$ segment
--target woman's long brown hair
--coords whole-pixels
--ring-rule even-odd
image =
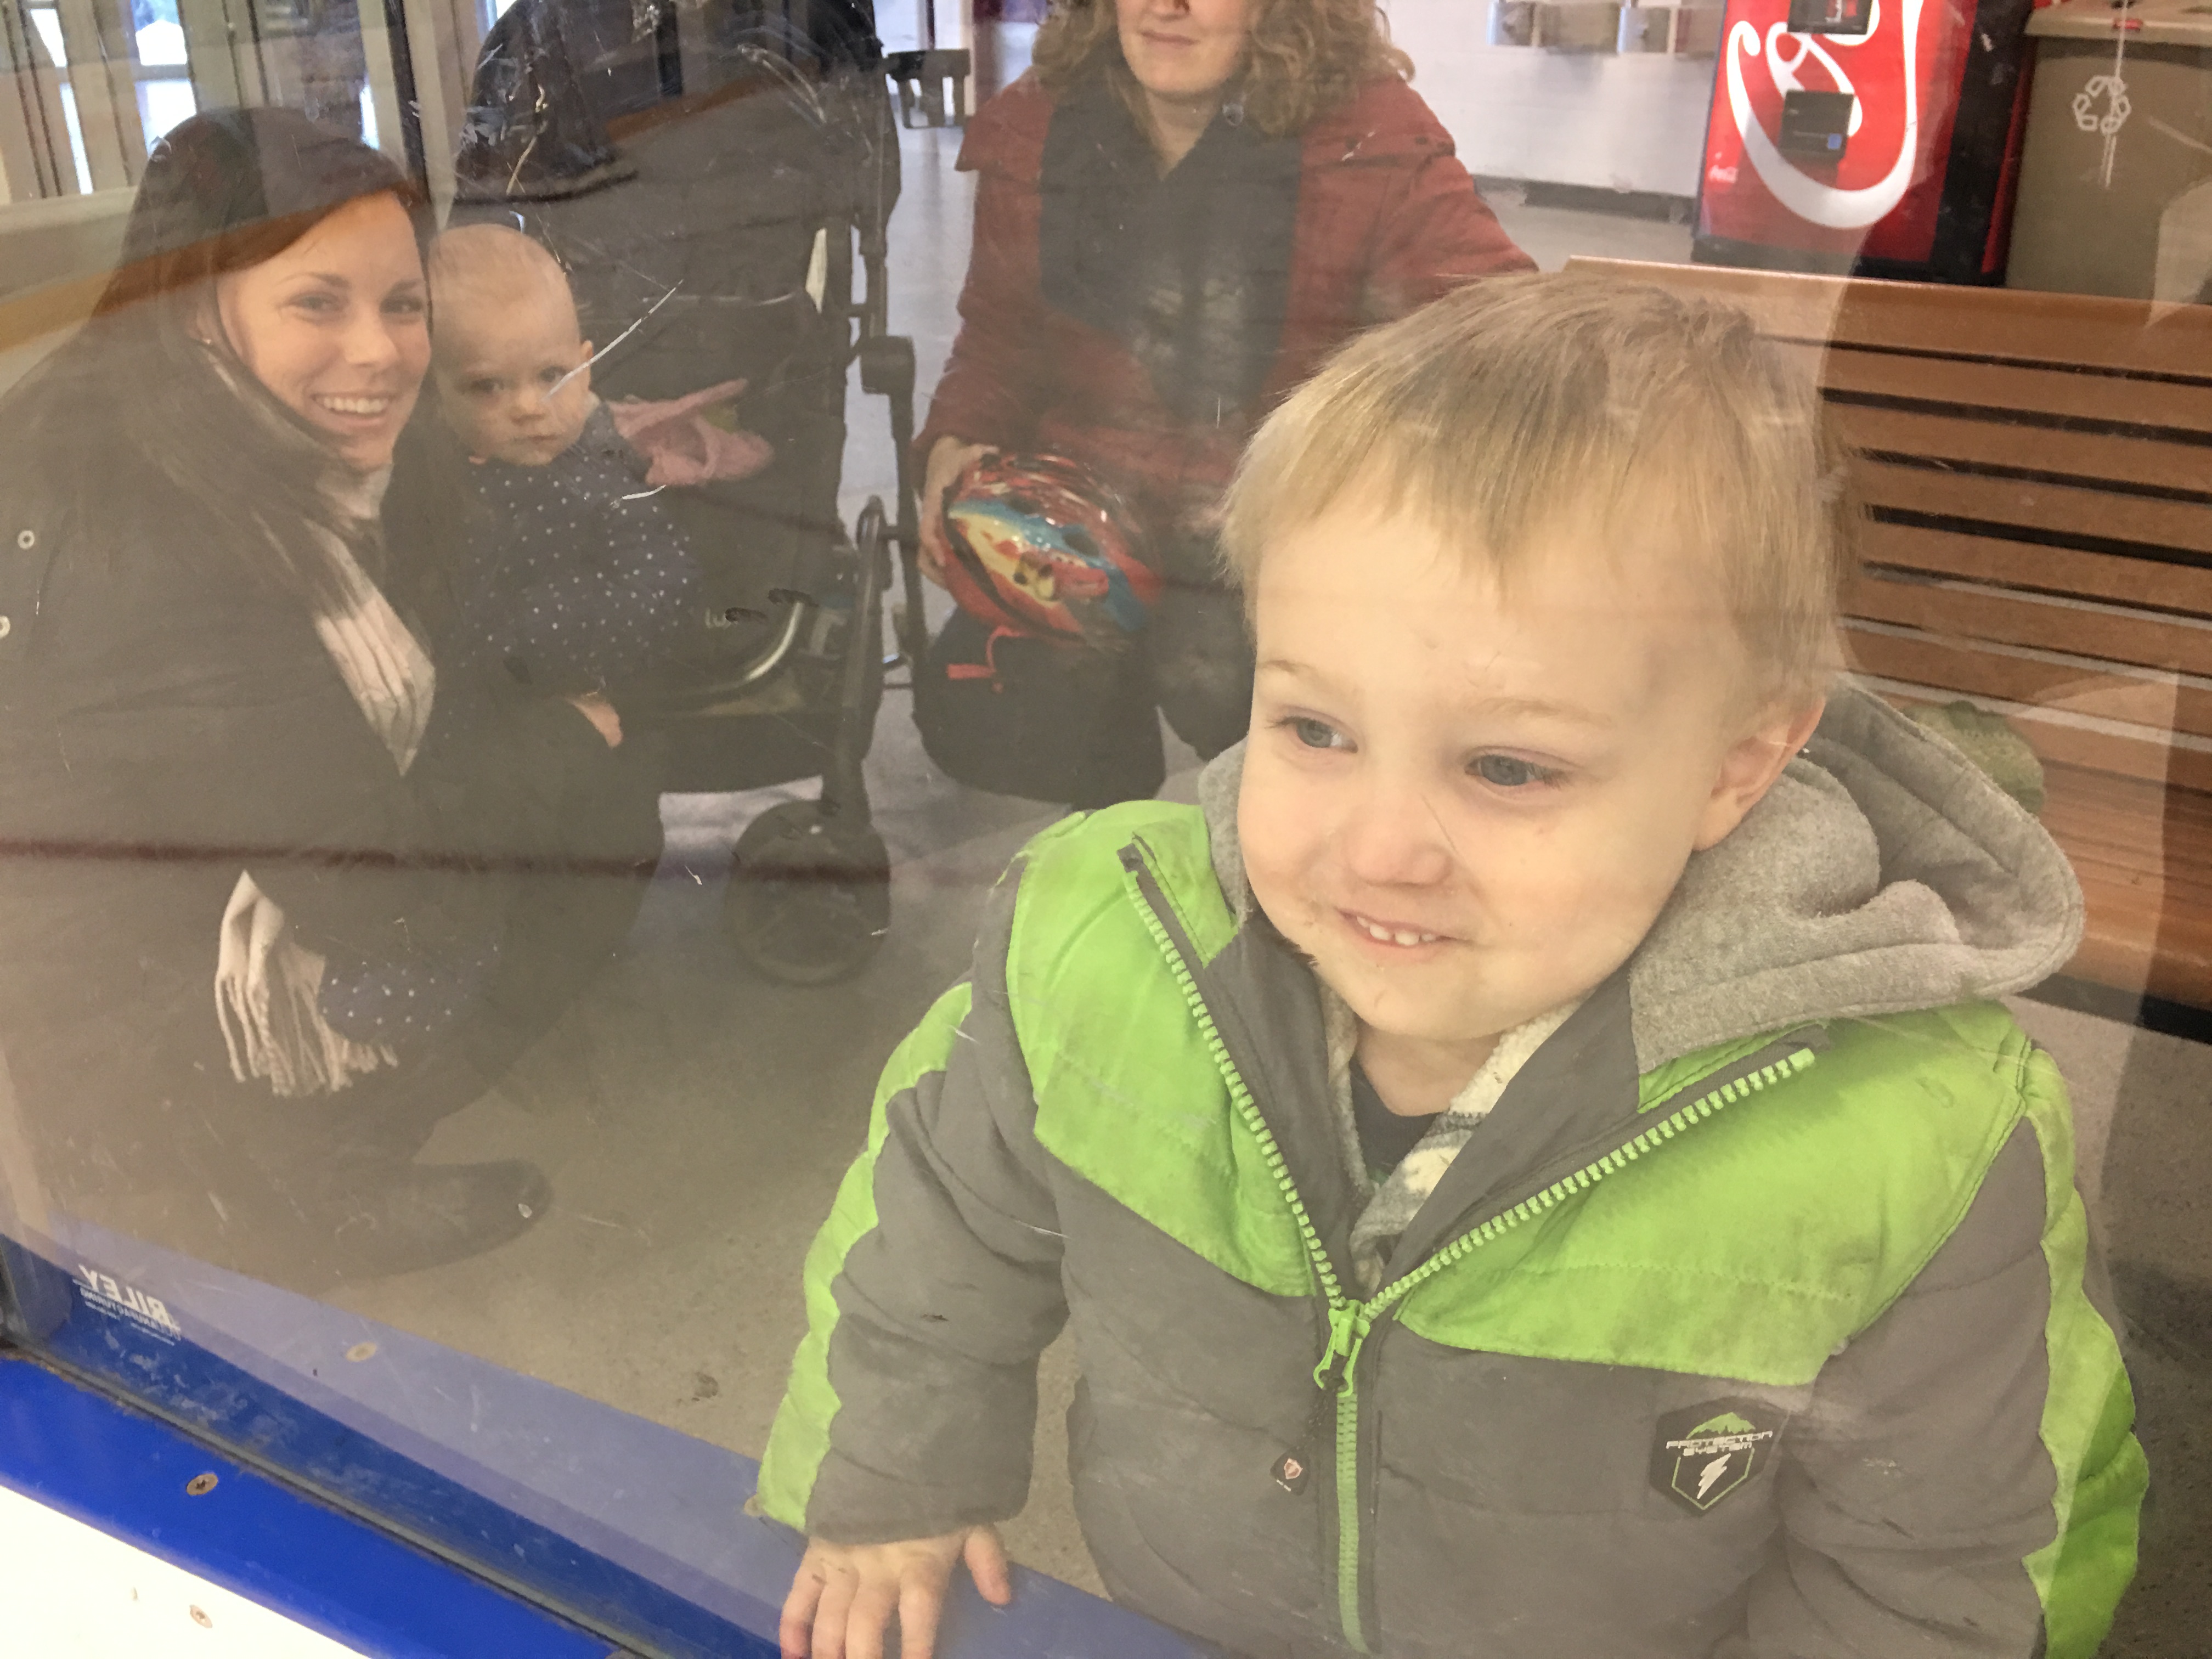
[[[428,223],[422,193],[381,154],[285,109],[266,108],[204,113],[175,128],[153,151],[127,222],[121,259],[86,327],[0,403],[0,441],[26,486],[62,507],[75,539],[92,542],[125,580],[135,540],[161,534],[179,556],[231,568],[324,610],[341,599],[326,538],[352,533],[327,487],[338,460],[320,435],[264,389],[216,332],[207,338],[216,280],[270,259],[349,203],[390,193],[415,218],[418,243]]]

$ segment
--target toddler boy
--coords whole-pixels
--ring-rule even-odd
[[[483,510],[471,525],[461,569],[453,574],[459,623],[448,646],[464,667],[503,672],[538,690],[571,697],[592,696],[665,663],[684,633],[699,575],[682,534],[647,483],[647,466],[591,390],[592,344],[584,339],[566,277],[550,253],[531,238],[504,226],[477,224],[449,229],[434,242],[428,267],[434,307],[434,368],[442,417],[470,455],[469,483]]]
[[[811,1540],[783,1615],[784,1650],[872,1658],[895,1611],[908,1659],[927,1652],[950,1569],[963,1557],[992,1600],[1008,1590],[995,1532],[1027,1492],[1038,1352],[1066,1324],[1081,1374],[1068,1439],[1079,1519],[1115,1600],[1241,1655],[1413,1659],[2089,1658],[2131,1572],[2143,1474],[2128,1384],[2074,1184],[2068,1103],[2057,1073],[1995,1000],[2060,968],[2081,932],[2079,889],[2042,829],[1950,746],[1832,674],[1851,525],[1813,401],[1739,313],[1589,276],[1536,276],[1479,283],[1355,343],[1266,423],[1230,495],[1224,544],[1248,592],[1260,665],[1249,738],[1202,775],[1200,808],[1141,802],[1063,822],[1035,840],[993,895],[974,966],[891,1060],[867,1139],[806,1264],[810,1326],[763,1462],[760,1505]]]

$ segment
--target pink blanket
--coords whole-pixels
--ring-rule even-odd
[[[649,463],[646,483],[653,485],[692,485],[719,479],[738,479],[759,471],[775,458],[773,446],[757,434],[721,423],[715,416],[729,417],[728,409],[747,384],[734,379],[672,400],[648,401],[632,398],[608,403],[609,412],[618,431]]]

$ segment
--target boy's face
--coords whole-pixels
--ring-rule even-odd
[[[572,302],[548,284],[495,306],[474,301],[441,306],[435,319],[435,371],[444,418],[476,457],[527,466],[546,465],[576,441],[592,408],[588,368],[592,346],[581,339]]]
[[[1602,536],[1567,525],[1534,538],[1506,591],[1419,518],[1384,513],[1352,498],[1267,545],[1253,590],[1259,669],[1238,818],[1243,851],[1255,898],[1372,1033],[1458,1053],[1472,1072],[1496,1036],[1593,988],[1629,957],[1673,890],[1690,854],[1732,830],[1810,732],[1820,708],[1762,715],[1745,708],[1746,659],[1711,580],[1653,524]]]

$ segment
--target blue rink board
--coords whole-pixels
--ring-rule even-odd
[[[157,1419],[124,1407],[25,1358],[0,1358],[0,1484],[380,1659],[443,1659],[444,1655],[531,1656],[531,1659],[607,1659],[611,1644],[224,1457],[213,1454]],[[193,1497],[187,1484],[209,1473],[217,1477],[213,1490]]]
[[[64,1363],[283,1474],[537,1596],[602,1633],[587,1634],[401,1540],[276,1482],[198,1449],[190,1437],[27,1363],[1,1364],[0,1480],[367,1651],[399,1655],[609,1654],[618,1644],[679,1659],[747,1659],[775,1653],[774,1618],[799,1557],[795,1535],[742,1512],[758,1472],[752,1460],[435,1343],[79,1223],[65,1251],[48,1239],[37,1257],[0,1240],[43,1347]],[[1205,1649],[1073,1587],[1018,1567],[1013,1607],[992,1610],[960,1574],[939,1646],[940,1659],[1193,1659]],[[235,1534],[212,1534],[204,1559],[198,1531],[217,1495],[240,1492],[317,1516],[325,1554],[345,1555],[347,1536],[375,1540],[365,1563],[409,1562],[425,1588],[363,1595],[371,1608],[407,1602],[423,1626],[376,1637],[343,1621],[357,1595],[311,1552],[256,1553],[281,1540],[265,1516]],[[465,1621],[498,1611],[585,1644],[577,1648],[469,1634]],[[176,1479],[143,1483],[144,1455],[111,1450],[103,1437],[123,1424],[166,1446]],[[182,1483],[205,1468],[223,1476],[214,1495],[187,1499]],[[110,1291],[155,1302],[166,1324],[121,1310]]]

